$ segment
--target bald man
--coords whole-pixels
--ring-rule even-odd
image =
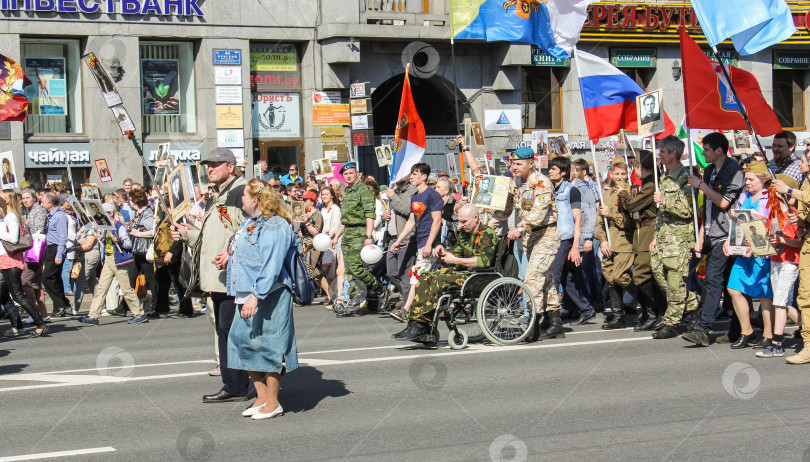
[[[438,271],[422,273],[416,286],[414,303],[408,315],[409,323],[404,330],[392,336],[395,340],[408,341],[418,341],[423,335],[431,333],[434,313],[436,309],[438,299],[447,287],[454,285],[461,286],[472,273],[469,269],[474,268],[478,269],[491,267],[494,263],[495,251],[498,238],[496,232],[480,222],[478,209],[472,204],[468,203],[459,208],[458,215],[461,231],[456,245],[450,252],[440,245],[434,248],[434,256],[442,261],[444,267]]]

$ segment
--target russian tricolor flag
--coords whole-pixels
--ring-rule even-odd
[[[636,96],[646,93],[635,81],[605,60],[594,55],[575,49],[576,62],[578,73],[589,138],[594,141],[616,135],[623,129],[634,133],[638,131],[636,105]],[[675,133],[675,127],[665,111],[665,131],[656,135],[657,139]]]
[[[400,109],[395,132],[395,153],[391,172],[390,183],[395,182],[409,175],[413,165],[421,161],[426,148],[426,135],[424,126],[415,107],[408,76],[409,64],[406,69]]]

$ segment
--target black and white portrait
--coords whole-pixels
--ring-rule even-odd
[[[660,133],[665,130],[665,121],[662,112],[662,91],[658,89],[636,97],[637,108],[638,128],[637,133],[641,136]]]
[[[104,211],[100,200],[83,200],[82,202],[90,219],[101,229],[105,229],[110,230],[114,229],[111,217],[106,213]]]

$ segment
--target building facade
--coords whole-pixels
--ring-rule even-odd
[[[301,164],[301,172],[313,170],[312,161],[327,157],[338,163],[357,152],[365,169],[376,170],[372,147],[393,136],[406,64],[410,63],[413,95],[431,141],[431,163],[439,168],[447,166],[444,140],[452,138],[465,118],[484,123],[487,149],[495,159],[531,138],[533,130],[564,137],[574,153],[590,151],[574,60],[554,60],[528,45],[458,41],[451,47],[447,0],[302,0],[292,3],[275,0],[0,0],[0,53],[17,60],[33,83],[25,89],[31,105],[26,123],[6,122],[0,128],[0,152],[11,151],[17,171],[36,187],[51,179],[65,180],[68,159],[75,182],[100,182],[93,161],[105,158],[116,186],[126,177],[148,182],[136,149],[123,135],[82,56],[93,51],[107,69],[135,126],[148,163],[152,164],[159,144],[168,142],[180,161],[194,163],[216,146],[229,146],[248,167],[262,158],[284,173],[291,163]],[[591,6],[579,48],[609,59],[646,89],[663,89],[664,107],[677,126],[683,118],[682,80],[677,28],[681,24],[704,46],[689,2],[599,2]],[[721,58],[755,74],[785,127],[798,131],[802,147],[807,136],[806,90],[810,84],[810,35],[806,24],[810,1],[789,1],[799,32],[778,47],[740,58],[730,45],[720,47]]]

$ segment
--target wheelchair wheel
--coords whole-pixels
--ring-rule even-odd
[[[533,295],[527,286],[523,282],[513,278],[501,278],[489,283],[482,292],[477,304],[477,318],[484,335],[494,343],[502,345],[511,345],[523,341],[530,332],[537,316],[535,303]]]
[[[448,343],[451,349],[458,350],[464,349],[467,345],[468,341],[468,335],[466,331],[458,328],[458,333],[451,331],[448,336]]]
[[[469,342],[476,343],[481,342],[485,337],[478,322],[475,319],[474,312],[469,312],[462,307],[453,307],[452,310],[454,322],[452,325],[449,319],[447,321],[447,327],[452,333],[454,324],[459,331],[463,330],[466,332]],[[469,311],[473,311],[471,307]]]

